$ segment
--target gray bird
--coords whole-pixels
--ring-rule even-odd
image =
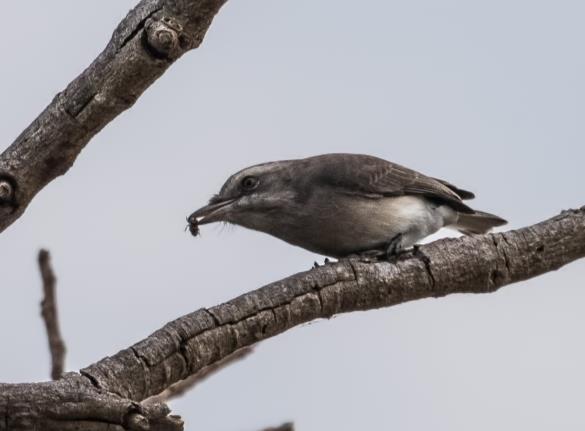
[[[430,177],[394,163],[373,156],[353,154],[326,154],[302,159],[270,162],[248,167],[231,176],[225,183],[218,194],[210,199],[209,204],[199,209],[188,217],[191,232],[196,236],[199,225],[215,222],[227,222],[270,234],[289,243],[319,254],[338,258],[353,254],[394,254],[444,227],[451,227],[465,234],[482,234],[497,226],[505,224],[505,220],[495,215],[474,210],[462,201],[474,197],[473,193],[459,188],[445,181]]]

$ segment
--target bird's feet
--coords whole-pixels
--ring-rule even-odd
[[[324,260],[324,263],[321,265],[317,262],[315,260],[313,267],[314,268],[318,268],[318,267],[327,265],[327,264],[331,263],[330,259],[326,257]]]
[[[391,261],[397,256],[403,252],[402,240],[403,236],[401,233],[393,237],[383,249],[378,249],[368,250],[360,252],[355,255],[351,255],[350,257],[355,257],[361,261],[367,263],[371,262],[384,260]]]
[[[402,241],[403,237],[402,233],[399,233],[391,239],[386,247],[385,254],[386,259],[388,260],[392,257],[396,256],[403,251]]]
[[[368,263],[381,260],[385,258],[385,251],[383,250],[373,249],[375,250],[369,250],[363,251],[359,253],[356,255],[359,260],[359,261],[363,262]]]

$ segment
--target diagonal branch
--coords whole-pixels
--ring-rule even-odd
[[[585,257],[585,206],[578,210],[565,211],[560,215],[532,226],[503,233],[436,241],[401,256],[393,262],[364,262],[357,259],[346,259],[286,278],[209,309],[201,309],[171,322],[142,341],[77,373],[69,373],[56,382],[12,385],[0,384],[0,430],[25,431],[40,429],[47,431],[90,429],[95,431],[144,429],[178,431],[184,426],[178,417],[169,415],[169,409],[163,404],[139,403],[211,365],[216,364],[236,351],[315,319],[328,318],[335,314],[386,307],[418,299],[444,296],[455,293],[488,293],[510,284],[556,270],[573,261]]]
[[[50,253],[46,250],[40,250],[38,256],[38,261],[42,279],[43,287],[44,297],[41,303],[41,314],[45,323],[49,343],[49,347],[52,361],[52,367],[51,376],[53,380],[59,379],[63,375],[66,350],[65,344],[60,333],[57,303],[55,291],[56,279],[50,263]]]
[[[125,18],[118,26],[105,49],[84,72],[69,84],[13,143],[0,156],[0,233],[21,216],[32,199],[47,184],[70,168],[80,152],[93,136],[123,111],[131,107],[142,93],[176,60],[186,52],[199,46],[214,17],[226,0],[142,0]]]
[[[422,298],[439,297],[454,293],[491,293],[503,286],[555,270],[570,262],[585,256],[585,207],[579,210],[565,211],[560,215],[530,227],[503,233],[441,240],[421,247],[393,262],[366,263],[356,259],[346,259],[301,273],[268,285],[212,308],[199,310],[171,322],[144,340],[80,371],[103,389],[139,401],[159,393],[171,385],[226,357],[236,350],[276,335],[291,328],[318,318],[328,318],[335,314],[386,307]]]

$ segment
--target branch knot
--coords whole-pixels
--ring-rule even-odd
[[[4,179],[0,179],[0,204],[10,203],[14,201],[14,188],[10,182],[8,180]]]
[[[172,18],[166,17],[159,19],[152,17],[145,22],[145,43],[147,48],[152,54],[158,58],[173,60],[179,57],[190,45],[190,38],[184,33],[182,25]]]

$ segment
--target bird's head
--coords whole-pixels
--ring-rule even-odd
[[[280,213],[284,212],[297,195],[294,185],[292,173],[289,168],[292,161],[282,161],[261,164],[244,169],[231,176],[222,187],[219,193],[213,196],[207,205],[195,211],[187,219],[192,233],[197,234],[199,225],[217,222],[227,222],[266,232],[270,232],[270,227],[276,223],[275,218]]]

